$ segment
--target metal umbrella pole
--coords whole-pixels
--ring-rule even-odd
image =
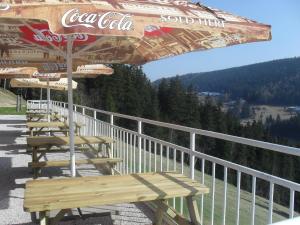
[[[40,96],[39,109],[41,109],[42,100],[43,98],[42,97],[43,93],[42,92],[42,88],[40,88]]]
[[[50,121],[50,92],[49,81],[49,77],[47,80],[47,119],[49,123]]]
[[[71,176],[74,177],[76,176],[75,157],[74,135],[74,130],[73,111],[73,99],[72,80],[72,55],[73,37],[69,35],[67,35],[67,52],[66,56],[67,66],[68,86],[68,103],[69,123],[69,132],[70,152],[70,164]]]

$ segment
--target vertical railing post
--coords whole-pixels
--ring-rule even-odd
[[[110,136],[113,140],[114,138],[114,127],[113,129],[114,123],[114,116],[112,113],[110,116]],[[111,143],[111,156],[114,157],[114,145],[115,144]]]
[[[252,200],[251,215],[251,225],[255,225],[255,212],[256,204],[255,206],[256,202],[256,178],[254,175],[252,178]]]
[[[96,127],[97,125],[97,121],[96,123],[97,117],[97,112],[95,111],[93,111],[94,124],[94,128],[93,135],[96,136],[97,134],[96,135],[97,131],[96,133],[97,129]]]
[[[77,107],[78,106],[74,105],[74,120],[77,121]]]
[[[290,190],[290,201],[289,214],[289,218],[294,218],[294,205],[295,191],[291,189]]]
[[[142,158],[142,140],[141,136],[142,132],[142,122],[140,121],[138,121],[138,149],[139,153],[138,164],[139,162],[138,167],[138,172],[141,173],[142,169],[142,164],[141,166]]]
[[[227,167],[224,167],[224,183],[223,196],[224,194],[223,199],[224,197],[223,202],[223,216],[222,221],[223,219],[222,224],[225,225],[226,225],[226,217],[227,201],[227,183],[228,171]]]
[[[191,150],[190,155],[190,178],[193,179],[194,179],[194,171],[195,157],[193,153],[194,153],[195,149],[195,134],[196,133],[192,132],[190,134],[190,152]]]
[[[268,218],[268,224],[272,224],[272,219],[273,209],[273,205],[274,189],[274,183],[272,182],[270,182],[269,198],[269,203]]]
[[[83,124],[86,124],[86,115],[85,117],[86,114],[84,106],[82,109],[83,120]],[[87,135],[86,132],[86,126],[83,126],[83,135]]]
[[[60,109],[60,113],[62,116],[64,111],[63,107],[63,103],[61,101],[59,105]]]
[[[66,113],[66,103],[64,101],[63,106],[64,110],[63,108],[64,115],[68,115],[68,113]],[[68,119],[69,121],[69,118]]]

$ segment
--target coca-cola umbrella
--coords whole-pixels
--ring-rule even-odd
[[[67,91],[68,89],[68,82],[67,78],[62,78],[56,81],[49,81],[49,78],[45,81],[40,81],[40,79],[36,78],[13,78],[10,83],[11,87],[18,88],[47,88],[47,114],[48,122],[50,122],[50,106],[49,108],[50,100],[50,89],[55,90],[63,91]],[[76,89],[77,87],[77,82],[73,81],[72,82],[72,89]]]
[[[13,78],[10,83],[11,87],[18,88],[49,88],[53,90],[66,91],[68,90],[68,82],[67,78],[62,78],[57,81],[52,81],[46,82],[38,80],[40,79],[34,78]],[[76,89],[77,87],[77,82],[73,81],[72,82],[72,89]]]
[[[188,1],[162,0],[101,0],[97,1],[79,0],[64,1],[54,0],[45,0],[41,2],[37,0],[3,0],[0,12],[0,33],[5,39],[0,46],[0,66],[9,64],[19,68],[24,65],[41,67],[46,70],[63,62],[67,61],[67,68],[59,68],[63,70],[67,69],[69,84],[71,86],[72,70],[73,66],[77,66],[85,64],[108,63],[141,64],[151,61],[184,53],[259,41],[271,40],[270,26],[199,4],[194,4]],[[73,122],[72,108],[73,104],[72,92],[68,91],[70,134],[71,173],[75,177],[75,166]]]
[[[52,68],[48,70],[45,70],[41,68],[31,67],[17,67],[15,68],[11,67],[8,67],[4,68],[0,68],[0,79],[24,78],[33,78],[44,79],[44,80],[48,79],[51,81],[55,80],[59,80],[61,78],[67,78],[67,73],[65,72],[59,72],[60,70],[58,67]],[[110,75],[114,72],[112,68],[109,67],[102,64],[93,64],[89,65],[84,65],[78,66],[76,70],[72,73],[72,77],[75,78],[95,78],[100,75]],[[47,72],[39,72],[41,71],[49,71]]]

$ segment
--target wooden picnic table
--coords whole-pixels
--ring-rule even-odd
[[[208,193],[209,189],[202,184],[189,178],[184,175],[173,172],[168,172],[164,173],[154,173],[134,174],[118,176],[99,176],[56,179],[27,181],[26,184],[24,202],[24,210],[33,214],[40,212],[40,225],[57,224],[61,218],[73,208],[89,207],[98,206],[109,204],[116,204],[153,201],[157,206],[155,217],[155,225],[161,225],[164,212],[168,213],[167,199],[175,197],[185,197],[187,201],[187,205],[191,220],[191,224],[200,225],[200,219],[195,196]],[[60,210],[55,217],[50,220],[49,215],[52,210]]]
[[[54,147],[61,147],[69,145],[69,137],[61,136],[34,136],[30,137],[27,137],[27,145],[32,148],[32,162],[37,162],[47,153],[51,153],[51,149]],[[110,144],[113,143],[113,139],[108,137],[102,136],[75,136],[74,139],[74,144],[77,145],[88,145],[90,149],[95,151],[96,153],[97,151],[97,156],[102,149],[101,147],[102,145],[106,145],[107,156],[111,158],[110,148]],[[45,148],[48,150],[40,152],[39,149],[41,148]],[[98,145],[98,149],[94,146],[92,145]]]

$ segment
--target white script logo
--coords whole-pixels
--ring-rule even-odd
[[[57,43],[65,42],[67,38],[66,37],[65,35],[58,35],[53,33],[48,29],[43,29],[38,31],[41,31],[37,34],[34,34],[33,37],[35,41],[45,41],[45,39],[51,42],[59,42]],[[76,41],[83,41],[83,42],[88,40],[88,35],[86,34],[76,34],[75,37],[76,37]]]
[[[0,3],[0,10],[2,11],[6,11],[10,9],[10,5],[6,3]]]
[[[131,19],[132,16],[129,14],[125,14],[117,12],[107,12],[102,14],[92,13],[82,13],[77,9],[71,9],[64,14],[61,21],[63,26],[66,27],[71,27],[82,26],[88,28],[96,28],[95,24],[97,24],[98,28],[101,29],[106,29],[124,31],[128,31],[132,29],[133,27],[133,23]]]

